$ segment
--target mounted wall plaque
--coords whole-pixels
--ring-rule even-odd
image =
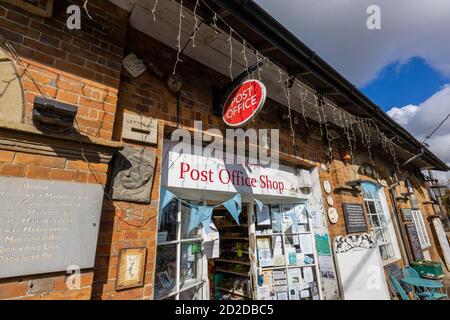
[[[133,114],[129,113],[124,113],[123,117],[122,138],[135,141],[152,144],[156,144],[158,135],[158,121],[152,118]]]
[[[64,271],[70,266],[77,265],[80,269],[92,268],[94,264],[100,218],[104,192],[101,185],[9,177],[0,177],[0,278]]]
[[[29,12],[33,14],[45,17],[50,17],[52,16],[53,6],[54,0],[0,0],[0,2],[5,2],[13,5]]]
[[[150,196],[153,184],[156,160],[156,154],[152,151],[141,148],[135,148],[127,146],[116,155],[112,173],[113,181],[111,187],[112,199],[144,203],[150,203]]]
[[[346,228],[348,233],[368,232],[368,228],[367,223],[365,218],[365,214],[363,205],[359,204],[351,203],[342,203],[346,224]]]
[[[142,286],[144,282],[144,278],[146,259],[146,247],[140,248],[128,248],[120,250],[117,271],[116,290],[118,290]]]
[[[405,228],[406,228],[409,241],[411,249],[412,249],[413,258],[416,260],[423,260],[424,258],[423,252],[417,232],[416,228],[414,223],[407,223],[409,224],[405,224]]]
[[[326,179],[323,183],[323,187],[325,192],[328,194],[332,191],[332,187],[329,181],[327,180]]]
[[[336,224],[338,221],[338,214],[336,209],[331,207],[331,208],[328,209],[328,217],[330,221],[332,224]]]

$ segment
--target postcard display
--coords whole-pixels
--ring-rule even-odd
[[[254,290],[255,299],[262,300],[319,300],[319,291],[317,277],[317,260],[313,236],[311,229],[309,214],[303,204],[275,205],[263,205],[261,209],[255,205],[255,220],[256,254],[257,260]]]

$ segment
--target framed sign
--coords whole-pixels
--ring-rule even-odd
[[[264,84],[257,80],[253,79],[245,81],[235,88],[227,98],[224,105],[222,118],[225,124],[231,127],[239,127],[244,125],[254,118],[262,108],[265,102],[267,93]]]
[[[116,290],[120,290],[130,288],[142,286],[144,282],[144,275],[146,260],[146,247],[140,248],[126,248],[121,250],[119,254],[118,266],[117,270]]]
[[[346,228],[348,233],[368,232],[368,228],[367,224],[363,205],[359,204],[351,203],[343,203],[343,208],[346,224]]]
[[[1,2],[5,2],[13,5],[29,12],[36,15],[47,17],[51,17],[53,9],[53,6],[54,0],[1,0]]]
[[[404,208],[400,209],[402,214],[403,220],[406,221],[411,221],[413,220],[412,213],[411,209],[409,208]]]
[[[407,233],[414,260],[423,260],[424,258],[422,248],[420,242],[415,225],[414,223],[407,223],[409,224],[405,224],[405,226]]]

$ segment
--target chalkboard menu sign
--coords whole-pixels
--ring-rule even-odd
[[[368,232],[368,227],[366,222],[364,209],[361,204],[349,203],[343,203],[343,209],[345,217],[347,232],[350,233]]]
[[[401,210],[404,222],[405,221],[410,221],[414,218],[412,218],[412,213],[410,208],[402,208]]]
[[[416,228],[415,227],[414,223],[407,223],[409,224],[405,224],[409,240],[410,246],[411,247],[414,260],[424,259],[423,252],[420,243]]]

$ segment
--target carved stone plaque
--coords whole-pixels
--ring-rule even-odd
[[[77,265],[80,269],[93,267],[94,263],[100,216],[103,198],[103,190],[100,185],[53,181],[20,178],[0,177],[0,278],[60,271],[64,271],[70,266]]]
[[[122,138],[125,139],[146,143],[155,144],[157,143],[158,121],[152,118],[143,116],[136,115],[128,113],[124,113],[122,134]]]
[[[127,146],[117,154],[114,164],[113,171],[113,180],[111,193],[114,200],[118,200],[147,203],[150,203],[150,196],[153,183],[154,174],[156,159],[156,153],[140,148],[135,148]]]

